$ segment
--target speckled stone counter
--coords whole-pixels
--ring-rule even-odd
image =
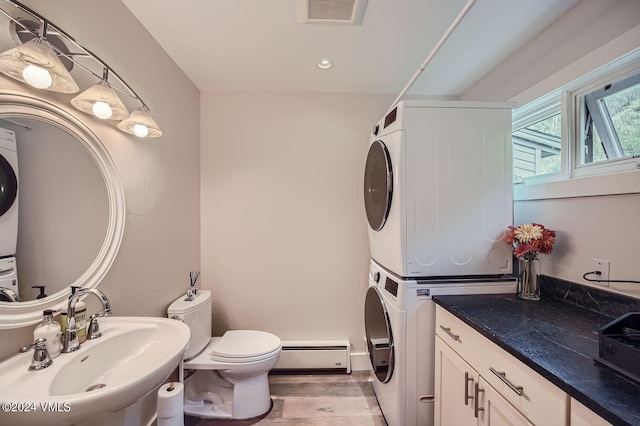
[[[592,311],[581,305],[581,293],[588,296],[582,299],[601,307],[607,303],[611,294],[576,285],[559,292],[554,284],[554,291],[543,291],[542,299],[537,302],[525,301],[514,295],[495,295],[441,296],[434,297],[434,301],[537,372],[571,396],[614,425],[640,425],[640,385],[616,372],[594,361],[598,356],[599,332],[600,328],[619,316],[617,310],[625,309],[640,311],[640,300],[623,298],[621,304],[617,295],[613,297],[615,308],[604,313]],[[570,294],[579,296],[570,300]],[[605,301],[598,303],[598,296]]]

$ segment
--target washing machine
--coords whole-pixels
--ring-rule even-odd
[[[402,101],[374,127],[370,141],[364,176],[364,197],[371,257],[401,277],[425,277],[509,274],[512,270],[511,248],[501,240],[512,221],[511,105],[502,103]]]
[[[418,279],[402,278],[372,260],[369,269],[369,284],[365,298],[365,338],[369,356],[373,386],[380,407],[389,426],[431,426],[434,421],[435,366],[435,304],[431,297],[439,295],[478,294],[512,294],[516,292],[516,279],[510,276]]]
[[[0,258],[0,302],[15,302],[20,301],[19,294],[17,265],[15,257],[8,257],[4,258]]]
[[[14,131],[0,128],[0,258],[5,257],[14,256],[16,252],[18,229],[18,160],[16,140]]]

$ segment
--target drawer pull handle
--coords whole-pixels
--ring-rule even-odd
[[[474,391],[474,399],[475,397],[474,406],[474,415],[477,419],[480,411],[484,411],[484,408],[480,408],[479,405],[479,394],[480,392],[484,392],[484,390],[479,388],[479,382],[475,382]]]
[[[465,372],[465,380],[464,384],[465,390],[465,402],[464,400],[465,405],[468,405],[468,401],[474,397],[470,395],[469,394],[469,389],[468,382],[474,382],[474,378],[469,376],[469,372]]]
[[[506,378],[506,373],[497,371],[492,367],[490,367],[490,371],[494,374],[518,395],[521,396],[523,395],[523,386],[519,386],[515,385],[510,381]]]
[[[440,325],[440,328],[448,334],[452,339],[456,341],[460,341],[460,336],[452,333],[450,328]]]

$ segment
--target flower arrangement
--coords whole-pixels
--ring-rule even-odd
[[[555,242],[556,232],[552,230],[546,229],[543,225],[535,223],[530,223],[517,226],[509,226],[504,241],[512,245],[514,249],[514,255],[519,259],[523,259],[532,260],[537,258],[538,254],[549,254],[553,251],[553,246]]]

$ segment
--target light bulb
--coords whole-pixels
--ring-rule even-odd
[[[135,124],[133,127],[133,131],[136,136],[141,137],[145,137],[148,135],[149,131],[148,127],[146,125],[142,124]]]
[[[45,89],[51,86],[53,81],[51,74],[45,69],[41,67],[36,65],[30,64],[22,70],[22,75],[25,81],[32,86],[39,89]]]
[[[109,104],[106,103],[101,101],[96,101],[92,107],[92,111],[95,116],[102,119],[107,119],[111,117],[113,112],[112,109]]]
[[[325,70],[329,69],[333,67],[333,61],[327,58],[323,58],[325,59],[321,59],[317,64],[317,67],[323,70]]]

